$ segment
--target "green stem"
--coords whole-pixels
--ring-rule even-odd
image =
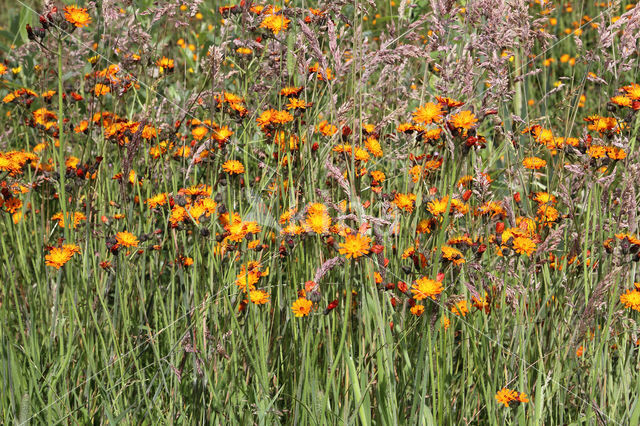
[[[63,108],[63,87],[62,64],[62,38],[58,38],[57,60],[58,70],[58,138],[59,142],[58,153],[58,167],[60,188],[59,193],[59,199],[65,225],[64,230],[65,242],[70,243],[69,236],[70,222],[74,219],[67,217],[66,192],[65,185],[66,187],[66,171],[64,154],[65,150],[64,131]]]

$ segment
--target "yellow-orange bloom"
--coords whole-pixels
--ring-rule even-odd
[[[405,194],[400,193],[396,193],[393,203],[400,209],[408,212],[412,212],[414,208],[414,204],[416,199],[416,195],[411,193]]]
[[[628,290],[620,296],[620,301],[624,304],[626,308],[629,308],[640,312],[640,292],[635,289],[633,290]]]
[[[139,242],[136,236],[129,232],[125,231],[116,234],[116,241],[119,246],[128,247],[138,247]]]
[[[74,254],[79,253],[79,247],[73,244],[69,244],[59,248],[57,247],[52,248],[46,256],[45,254],[45,264],[54,268],[59,269],[71,259]]]
[[[495,396],[496,400],[500,403],[505,405],[505,407],[509,407],[510,402],[515,401],[519,403],[526,403],[530,401],[525,393],[519,393],[516,391],[505,388],[502,388]]]
[[[252,303],[259,305],[265,304],[269,302],[269,294],[264,291],[260,290],[254,290],[249,292],[249,299],[250,299]]]
[[[82,27],[87,26],[91,22],[91,18],[87,12],[87,8],[80,8],[76,6],[67,6],[63,9],[64,11],[65,19],[76,27]]]
[[[435,300],[436,296],[442,292],[443,288],[441,282],[427,278],[428,277],[422,277],[417,279],[411,289],[412,293],[414,294],[413,298],[416,300],[422,300],[430,297]]]
[[[304,298],[300,297],[294,302],[292,306],[292,310],[296,317],[303,317],[309,315],[310,312],[313,305],[313,302]]]
[[[456,114],[451,116],[448,122],[454,128],[460,130],[468,130],[472,128],[478,121],[478,120],[472,112],[467,110],[463,110]]]
[[[530,239],[526,237],[516,237],[513,242],[513,247],[516,252],[520,254],[525,254],[529,256],[533,253],[536,248],[536,244]]]
[[[546,161],[540,158],[536,157],[528,157],[524,159],[522,163],[525,168],[535,170],[539,169],[546,166]]]
[[[369,253],[371,240],[369,237],[359,234],[350,234],[346,236],[346,242],[338,244],[340,245],[339,254],[344,254],[348,258],[354,258],[354,259]]]
[[[440,122],[445,113],[442,109],[442,104],[429,102],[417,108],[413,113],[413,117],[414,121],[419,123],[426,124],[436,123]]]
[[[290,20],[280,14],[271,14],[266,16],[260,24],[260,28],[264,28],[268,29],[272,31],[275,36],[281,31],[286,30],[290,21]]]
[[[229,160],[223,164],[223,170],[228,173],[231,174],[241,174],[245,172],[245,169],[242,163],[236,160]]]

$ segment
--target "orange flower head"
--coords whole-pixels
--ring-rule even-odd
[[[438,103],[427,102],[427,103],[417,108],[413,113],[413,118],[415,122],[423,124],[427,124],[436,123],[440,122],[445,113],[442,109],[442,105]]]
[[[76,27],[80,28],[86,26],[91,22],[91,18],[87,12],[87,8],[80,8],[76,6],[67,6],[63,9],[64,11],[65,19]]]
[[[131,233],[126,231],[116,233],[116,241],[119,246],[128,247],[137,247],[139,244],[137,237]]]
[[[339,250],[340,254],[344,254],[347,258],[351,258],[355,259],[369,253],[371,240],[369,237],[359,234],[350,234],[346,236],[346,241],[339,244],[340,248]]]
[[[303,317],[309,315],[310,312],[313,305],[313,302],[302,297],[300,297],[294,302],[292,306],[292,310],[296,317]]]
[[[413,298],[416,300],[422,300],[430,297],[435,301],[436,296],[442,292],[443,288],[441,282],[427,278],[428,277],[422,277],[417,280],[411,288],[412,293],[414,294]]]
[[[226,173],[231,174],[241,174],[245,172],[245,169],[243,165],[240,161],[234,160],[229,160],[223,164],[223,169]]]

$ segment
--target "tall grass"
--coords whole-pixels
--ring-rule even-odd
[[[3,203],[0,218],[0,339],[1,417],[6,424],[166,423],[199,424],[639,424],[637,304],[628,310],[620,296],[637,281],[638,108],[614,106],[609,99],[638,80],[637,53],[629,55],[622,31],[634,31],[631,24],[614,25],[630,3],[559,5],[469,1],[449,5],[436,2],[277,2],[290,24],[277,33],[260,25],[265,16],[245,5],[221,12],[218,2],[179,6],[169,2],[138,1],[129,6],[105,0],[86,6],[92,22],[78,29],[50,8],[21,2],[3,17],[0,92],[3,97],[23,87],[36,92],[1,104],[0,160],[17,150],[36,154],[15,171],[0,161]],[[428,142],[419,128],[403,134],[400,123],[418,124],[412,113],[441,95],[465,102],[428,128],[442,128],[441,138]],[[258,125],[265,109],[285,110],[295,96],[309,105],[285,124]],[[325,232],[286,228],[307,221],[311,202],[323,204],[333,223]],[[243,290],[248,262],[261,263],[255,287],[269,295],[268,304],[255,304]],[[350,258],[339,252],[351,234],[370,237],[367,255]],[[76,244],[80,251],[59,268],[47,265],[44,257],[63,244]],[[442,282],[444,292],[420,300],[411,289],[421,276]],[[536,193],[555,195],[559,217],[543,221]],[[447,123],[460,110],[472,110],[479,122],[462,131]],[[619,160],[589,156],[591,146],[617,147],[627,155]],[[503,387],[525,394],[529,402],[501,404],[495,396]],[[616,125],[598,130],[582,119],[594,115],[617,118]],[[443,163],[414,180],[409,169],[439,158]],[[308,315],[296,317],[291,305],[300,298],[314,302]],[[50,21],[45,37],[30,36],[25,25],[38,29],[38,14]],[[225,217],[239,216],[245,226],[237,240]],[[234,111],[224,92],[240,96],[246,115]],[[223,170],[228,160],[240,160],[245,172],[234,175]],[[400,207],[395,194],[415,194],[412,210]],[[213,211],[195,213],[194,206],[204,198],[216,201]],[[536,171],[523,166],[523,159],[536,156],[547,162]],[[515,250],[515,237],[535,245],[529,253]],[[460,259],[443,256],[443,246],[460,247]],[[539,130],[551,130],[559,146],[543,142]],[[298,96],[278,95],[287,86],[305,87]],[[382,157],[364,143],[371,136],[380,141]],[[38,123],[33,112],[42,107],[54,114]],[[123,230],[139,239],[129,248],[121,241]],[[447,197],[442,213],[435,213],[428,204]],[[150,207],[150,198],[167,193],[166,204]],[[85,215],[76,228],[69,227],[73,211]],[[108,84],[111,92],[96,96],[97,83]],[[105,72],[111,64],[121,67],[111,81]],[[157,65],[162,56],[174,61],[174,69]],[[208,185],[209,193],[193,195],[196,185]],[[234,135],[220,139],[221,127],[228,126]],[[376,183],[372,171],[383,171],[387,178]],[[324,119],[336,133],[317,128]],[[255,222],[259,230],[251,234],[245,224]],[[206,127],[206,137],[198,139],[197,127]],[[469,311],[461,315],[459,302],[466,301]],[[66,226],[51,218],[60,211]],[[87,132],[74,129],[87,119]],[[488,201],[498,207],[483,214]],[[470,243],[451,242],[466,235]],[[295,207],[288,222],[282,216]]]

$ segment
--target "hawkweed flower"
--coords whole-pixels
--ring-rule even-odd
[[[253,53],[252,49],[251,49],[247,47],[240,47],[236,49],[236,53],[240,54],[241,55],[249,55]]]
[[[308,233],[309,231],[314,232],[318,234],[324,234],[328,233],[332,222],[331,218],[326,210],[324,210],[319,212],[315,211],[308,211],[306,218],[307,219],[303,222],[303,226]]]
[[[442,258],[452,263],[457,266],[465,263],[465,260],[461,252],[457,249],[449,246],[443,245],[441,249]]]
[[[491,309],[490,306],[490,302],[487,294],[485,291],[484,296],[480,297],[473,296],[472,299],[472,306],[476,308],[478,310],[483,311],[487,314],[489,314]]]
[[[411,291],[415,300],[421,300],[431,297],[434,301],[439,294],[443,291],[442,283],[438,281],[430,279],[426,277],[418,278],[411,288]]]
[[[618,106],[625,107],[631,107],[633,104],[633,100],[627,96],[625,95],[619,95],[610,98],[611,103]]]
[[[416,316],[420,316],[424,313],[425,309],[423,305],[416,304],[410,308],[410,312],[414,315]]]
[[[415,122],[427,125],[427,124],[436,123],[440,122],[444,115],[445,115],[445,111],[442,110],[442,104],[429,102],[417,108],[413,113],[413,119]]]
[[[620,300],[622,304],[624,304],[626,308],[629,308],[640,312],[640,292],[636,289],[628,290],[620,296]]]
[[[416,195],[411,193],[405,194],[400,193],[396,193],[393,203],[401,210],[403,210],[409,213],[413,211],[416,198]]]
[[[441,319],[441,324],[445,331],[450,327],[450,319],[446,316],[442,316]]]
[[[309,315],[309,314],[314,303],[303,297],[299,297],[293,304],[291,308],[295,315],[295,317],[303,317]]]
[[[505,405],[505,407],[509,407],[509,403],[517,398],[517,394],[518,395],[516,391],[505,388],[502,388],[495,396],[496,400],[500,403]]]
[[[136,247],[139,245],[139,241],[136,236],[131,233],[126,231],[122,231],[117,233],[115,237],[118,246],[127,247]]]
[[[164,56],[156,62],[157,67],[158,66],[161,73],[165,71],[165,70],[169,72],[173,71],[174,67],[174,60]]]
[[[250,270],[242,269],[236,278],[235,284],[244,292],[248,292],[250,293],[255,290],[255,286],[259,280],[261,274],[259,270],[253,269]]]
[[[63,10],[66,21],[72,24],[76,27],[81,28],[88,25],[91,21],[91,18],[87,12],[87,8],[80,8],[74,5],[75,6],[66,6]]]
[[[268,303],[269,301],[269,294],[266,292],[262,290],[254,290],[249,292],[249,300],[253,303],[258,305],[262,305]]]
[[[457,316],[462,316],[464,317],[469,312],[468,305],[467,301],[463,299],[456,302],[452,305],[450,309],[453,314]]]
[[[518,393],[517,391],[511,390],[505,387],[498,392],[495,396],[496,400],[500,403],[505,405],[505,407],[509,407],[509,404],[513,401],[520,403],[526,403],[530,401],[525,393]]]
[[[153,209],[159,206],[164,206],[167,202],[167,194],[165,193],[161,193],[156,195],[155,195],[145,201],[145,202],[150,209]]]
[[[59,269],[71,259],[73,255],[80,252],[79,246],[72,244],[68,244],[61,247],[54,247],[50,249],[48,254],[45,257],[45,264],[54,268]]]
[[[541,205],[548,204],[555,204],[557,200],[556,197],[551,194],[547,192],[538,192],[534,194],[533,199],[535,201],[539,204]]]
[[[550,205],[541,205],[537,211],[537,215],[541,223],[546,226],[550,227],[559,219],[560,215],[557,209]]]
[[[302,92],[303,88],[303,86],[298,87],[294,86],[289,86],[282,88],[279,93],[282,96],[290,97],[291,96],[297,97]],[[323,122],[326,123],[326,120]]]
[[[350,234],[346,236],[346,240],[344,243],[340,243],[339,253],[344,255],[348,258],[352,258],[355,259],[369,253],[371,240],[370,238],[364,235],[358,234]]]
[[[317,125],[316,130],[324,136],[331,136],[337,132],[338,130],[337,126],[330,124],[329,124],[327,120],[323,120]]]
[[[458,130],[458,131],[469,130],[474,127],[478,120],[472,112],[467,110],[463,110],[453,115],[449,118],[448,123],[452,128]]]
[[[287,29],[288,25],[291,21],[281,14],[270,14],[264,17],[259,27],[264,28],[271,30],[274,35],[277,35],[279,32]]]
[[[111,92],[111,88],[107,85],[100,83],[99,83],[94,86],[94,95],[97,97],[105,95]]]
[[[524,167],[528,169],[535,170],[541,169],[541,168],[546,166],[546,161],[540,158],[536,157],[528,157],[524,159],[522,163]]]
[[[235,242],[241,242],[246,236],[248,232],[245,223],[241,222],[236,222],[225,227],[228,232],[227,240]]]
[[[232,175],[233,174],[241,174],[245,172],[245,169],[243,165],[240,161],[234,160],[229,160],[224,163],[222,167],[225,172]]]
[[[444,196],[443,198],[439,199],[435,199],[431,201],[427,204],[427,209],[431,214],[435,216],[439,216],[446,212],[448,202],[449,198],[448,196]]]
[[[294,98],[288,98],[287,110],[297,109],[299,110],[303,110],[310,106],[307,102],[302,99]]]

